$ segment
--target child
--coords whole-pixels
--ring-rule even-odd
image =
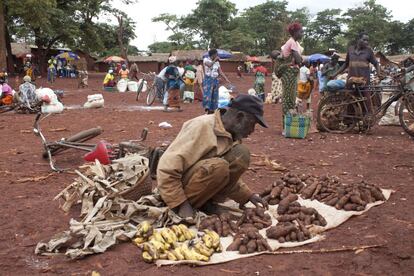
[[[256,66],[253,71],[255,74],[255,81],[254,88],[256,92],[257,97],[259,97],[264,103],[265,99],[265,92],[264,88],[265,84],[265,78],[267,74],[267,69],[264,67],[260,65],[261,66]]]
[[[310,72],[310,69],[306,66],[308,65],[305,61],[300,69],[298,85],[297,98],[298,109],[303,109],[298,106],[301,106],[303,101],[306,101],[306,106],[305,110],[299,110],[299,112],[301,112],[306,111],[304,112],[310,111],[311,98],[312,84],[312,80]]]

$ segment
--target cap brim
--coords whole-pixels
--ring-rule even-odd
[[[262,127],[267,128],[268,128],[268,126],[266,122],[264,120],[263,116],[262,116],[255,114],[255,116],[257,120],[257,121]]]

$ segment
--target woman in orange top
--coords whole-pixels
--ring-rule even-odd
[[[121,79],[128,79],[129,74],[129,70],[126,68],[126,64],[122,64],[121,69],[119,72],[119,75]]]

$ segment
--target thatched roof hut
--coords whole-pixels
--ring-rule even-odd
[[[202,60],[203,58],[203,54],[207,51],[205,50],[175,50],[177,51],[172,51],[171,55],[176,56],[177,60],[178,61],[197,60]]]
[[[27,54],[31,54],[31,46],[25,43],[16,43],[12,42],[11,45],[12,55],[16,56],[18,58],[22,58],[26,57]]]

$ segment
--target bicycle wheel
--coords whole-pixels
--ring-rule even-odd
[[[144,83],[144,79],[143,78],[139,86],[138,87],[136,99],[137,102],[139,99],[139,97],[142,91]]]
[[[151,106],[154,102],[157,95],[157,90],[155,86],[156,85],[154,85],[150,87],[147,93],[146,104],[149,106]]]
[[[411,136],[412,137],[414,137],[414,94],[406,96],[405,96],[401,102],[398,113],[399,113],[399,120],[401,125],[405,132]]]
[[[102,128],[100,127],[95,127],[97,128],[93,128],[86,130],[82,131],[66,139],[65,140],[65,141],[70,142],[77,142],[81,143],[91,139],[101,134],[102,132]],[[55,146],[50,149],[51,154],[52,156],[65,150],[69,148],[59,146]],[[48,158],[48,153],[44,150],[43,155],[44,158]]]
[[[355,98],[349,95],[336,94],[332,94],[322,98],[318,106],[317,119],[318,126],[322,128],[322,130],[332,133],[346,133],[354,129],[359,119],[358,119],[362,113],[359,103],[355,102]]]

